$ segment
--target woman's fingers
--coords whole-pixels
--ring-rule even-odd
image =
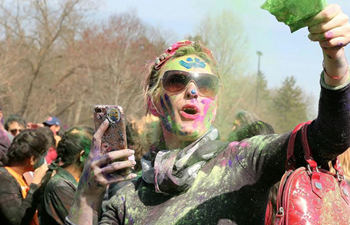
[[[99,177],[98,180],[99,180],[98,183],[103,186],[106,186],[110,184],[119,182],[124,181],[135,178],[136,176],[137,178],[137,175],[133,173],[130,174],[126,176],[116,175],[108,179],[107,179],[103,176]]]
[[[343,13],[341,9],[338,5],[329,5],[312,19],[309,22],[309,29],[310,33],[308,37],[310,40],[319,42],[320,45],[323,49],[325,54],[330,58],[336,58],[342,54],[342,47],[343,47],[350,43],[350,27],[349,20],[348,16]]]
[[[335,19],[325,24],[325,25],[321,24],[320,23],[319,28],[315,28],[309,27],[310,34],[309,35],[310,40],[315,41],[321,41],[330,40],[334,38],[340,37],[348,35],[350,28],[348,21],[348,17],[344,14],[343,13],[336,18],[341,18],[339,19]],[[332,25],[327,25],[327,24],[331,24]],[[327,28],[332,27],[329,29]]]
[[[334,38],[328,41],[321,41],[319,42],[321,47],[324,48],[344,47],[349,41],[344,37],[337,37],[339,38]]]
[[[135,153],[135,150],[125,149],[124,150],[120,150],[114,151],[109,152],[101,156],[94,158],[91,164],[91,167],[100,167],[110,163],[116,160],[123,158],[127,158]]]
[[[126,176],[123,176],[117,173],[122,169],[133,167],[136,163],[135,161],[125,160],[127,161],[122,161],[114,162],[102,168],[98,167],[94,167],[93,169],[94,179],[99,185],[105,186],[112,183],[118,182],[136,177],[136,174],[131,173]]]
[[[135,178],[137,177],[137,174],[131,173],[125,177],[121,176],[118,176],[114,178],[111,178],[108,182],[108,184],[110,184],[123,181]]]
[[[109,121],[106,119],[101,124],[97,130],[94,135],[94,138],[97,140],[101,140],[101,139],[103,135],[107,129],[109,125]]]
[[[101,169],[101,173],[104,175],[107,175],[118,171],[119,170],[126,168],[130,168],[136,165],[136,162],[134,161],[127,160],[125,161],[121,161],[113,162],[113,163],[106,166]]]
[[[343,24],[345,24],[348,20],[348,16],[343,13],[341,13],[337,15],[333,19],[327,22],[321,23],[316,24],[308,27],[309,32],[312,34],[318,34],[323,33],[330,30],[342,25]]]
[[[344,39],[342,43],[346,45],[349,41],[350,26],[340,26],[342,27],[337,27],[324,33],[320,34],[309,34],[309,39],[313,41],[317,41],[321,42],[328,41],[331,46],[329,47],[334,47],[338,46],[338,42],[333,41],[336,39],[342,38]]]
[[[98,156],[101,151],[101,143],[102,137],[105,132],[108,128],[109,127],[109,123],[107,119],[100,125],[100,126],[95,133],[93,137],[93,149],[92,147],[91,152],[96,156],[97,154]]]
[[[315,25],[318,24],[325,23],[331,20],[338,15],[341,11],[341,9],[339,5],[334,4],[330,4],[324,9],[320,12],[308,22],[308,26],[310,27]]]

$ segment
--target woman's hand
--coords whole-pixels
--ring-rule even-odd
[[[134,150],[126,149],[115,151],[108,152],[104,154],[100,152],[105,152],[102,146],[105,146],[101,142],[103,134],[107,129],[109,125],[109,121],[105,120],[98,129],[95,133],[93,139],[93,143],[90,151],[89,158],[85,165],[83,173],[80,179],[80,184],[79,189],[82,189],[80,194],[91,195],[95,196],[104,191],[107,185],[113,183],[118,182],[136,177],[136,174],[131,173],[126,176],[118,175],[118,170],[134,167],[136,163],[133,159],[120,161],[122,159],[131,158],[134,154]]]
[[[347,15],[342,12],[340,6],[333,4],[331,4],[309,21],[309,38],[310,40],[319,42],[320,45],[323,50],[324,56],[325,82],[332,86],[337,86],[342,84],[346,82],[348,77],[348,64],[345,55],[344,48],[350,41],[350,28],[349,19]]]
[[[116,161],[118,160],[125,159],[134,155],[134,150],[126,149],[108,152],[104,154],[101,152],[105,152],[102,146],[107,146],[102,143],[101,142],[103,134],[107,130],[109,123],[106,119],[94,134],[93,141],[88,159],[86,163],[82,174],[80,178],[78,189],[72,206],[69,214],[70,215],[66,218],[75,224],[93,224],[97,223],[97,215],[101,205],[106,186],[114,182],[118,182],[136,177],[136,174],[132,173],[126,176],[117,175],[118,170],[132,167],[137,163],[133,160]]]
[[[31,183],[35,184],[40,186],[41,184],[42,179],[45,175],[48,169],[48,165],[45,163],[41,165],[41,166],[34,170],[33,178]]]
[[[350,41],[350,30],[349,19],[347,15],[343,13],[339,5],[334,4],[329,5],[312,19],[309,24],[309,39],[313,41],[318,41],[320,45],[330,57],[335,58],[338,50],[347,45]]]

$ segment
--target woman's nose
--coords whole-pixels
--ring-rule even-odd
[[[194,82],[192,81],[187,85],[186,90],[186,94],[185,92],[186,97],[191,99],[194,98],[198,98],[198,89]]]

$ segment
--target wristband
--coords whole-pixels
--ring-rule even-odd
[[[328,74],[325,68],[324,63],[323,61],[323,70],[325,75],[330,78],[335,80],[339,80],[343,78],[348,72],[348,67],[350,66],[347,66],[346,73],[344,75],[340,76],[332,76]]]

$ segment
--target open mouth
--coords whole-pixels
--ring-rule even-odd
[[[192,114],[192,115],[197,113],[197,110],[193,108],[185,108],[183,111],[188,114]]]
[[[180,112],[183,117],[187,119],[196,119],[199,115],[199,109],[194,105],[186,105],[184,106],[183,106]]]

